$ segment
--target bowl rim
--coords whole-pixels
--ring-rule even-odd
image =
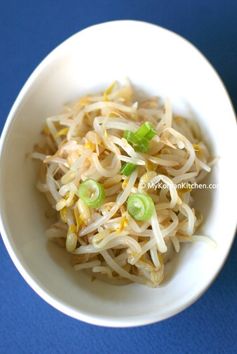
[[[61,312],[71,317],[85,322],[91,324],[108,327],[132,327],[146,325],[161,321],[169,318],[179,313],[191,305],[198,300],[214,281],[222,268],[227,258],[234,240],[236,228],[234,229],[232,238],[226,253],[216,269],[214,275],[200,290],[200,291],[182,306],[173,309],[162,315],[157,314],[146,316],[147,315],[130,316],[126,318],[115,318],[107,316],[93,315],[89,314],[85,311],[79,309],[77,310],[71,306],[60,300],[35,279],[33,274],[24,265],[17,255],[17,251],[14,243],[9,240],[7,231],[7,227],[4,223],[3,212],[0,207],[0,230],[4,244],[15,266],[24,279],[33,290],[43,299],[49,304]],[[82,32],[93,31],[106,26],[121,25],[125,24],[135,26],[153,27],[154,30],[168,33],[174,37],[185,42],[194,50],[199,53],[208,66],[214,73],[225,93],[228,99],[231,110],[235,120],[235,112],[229,95],[222,81],[217,72],[203,54],[190,42],[179,34],[155,24],[143,21],[131,20],[117,20],[105,22],[93,25],[83,29],[77,32],[62,42],[51,51],[39,64],[33,71],[21,89],[10,111],[4,125],[0,140],[0,162],[1,164],[3,154],[4,146],[9,129],[14,120],[15,114],[19,107],[23,98],[32,84],[42,71],[65,45],[68,45],[76,39]],[[0,204],[2,203],[0,196]]]

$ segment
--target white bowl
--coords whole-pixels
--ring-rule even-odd
[[[226,258],[233,240],[236,223],[235,207],[236,185],[235,155],[237,150],[235,116],[229,97],[218,75],[199,51],[185,39],[165,29],[147,23],[132,21],[116,21],[93,26],[74,35],[50,53],[36,69],[23,87],[9,114],[1,139],[0,174],[0,191],[1,231],[5,244],[12,259],[19,271],[28,283],[40,296],[57,309],[72,317],[94,324],[117,327],[125,327],[148,324],[167,318],[181,311],[194,302],[209,286],[221,268]],[[202,232],[215,240],[218,246],[214,249],[202,242],[186,245],[176,259],[171,263],[168,278],[164,285],[156,289],[146,288],[139,285],[113,286],[98,281],[92,282],[84,275],[73,270],[64,251],[46,241],[45,232],[47,221],[44,215],[45,202],[34,186],[36,182],[36,171],[34,163],[26,157],[38,139],[45,118],[60,111],[63,104],[83,94],[103,88],[115,79],[122,79],[127,76],[135,86],[152,95],[170,96],[176,110],[196,118],[199,122],[215,156],[219,155],[220,159],[209,180],[219,184],[216,190],[197,192],[197,206],[203,211],[205,220]]]

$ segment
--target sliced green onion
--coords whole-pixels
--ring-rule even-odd
[[[156,134],[156,132],[152,126],[149,122],[144,122],[141,126],[136,132],[134,132],[126,130],[124,133],[124,137],[128,142],[131,146],[132,145],[136,152],[147,152],[149,148],[149,142]]]
[[[136,133],[134,133],[130,131],[125,131],[124,134],[124,138],[132,145],[137,145],[139,144],[139,140],[136,136]]]
[[[141,193],[137,193],[130,195],[127,202],[127,206],[128,212],[135,220],[142,221],[146,221],[150,219],[155,209],[153,200],[152,199],[149,195]]]
[[[148,151],[149,147],[149,142],[148,140],[144,138],[145,139],[141,139],[140,143],[136,146],[134,147],[135,151],[140,152],[146,153]]]
[[[135,151],[140,152],[147,152],[149,148],[149,142],[146,138],[138,139],[136,135],[137,134],[130,131],[125,131],[124,133],[124,137],[128,142],[133,147]]]
[[[156,134],[157,136],[157,134],[154,128],[152,126],[151,129],[149,132],[149,133],[146,134],[145,138],[149,140],[151,140]]]
[[[135,164],[131,163],[127,163],[123,165],[120,171],[121,173],[122,174],[126,176],[130,176],[132,172],[136,169],[137,166]]]
[[[80,184],[78,194],[79,192],[79,196],[85,203],[87,205],[90,207],[97,208],[102,205],[103,201],[104,201],[105,195],[104,187],[99,183],[92,179],[89,179]]]
[[[152,126],[149,122],[146,122],[141,125],[141,126],[136,132],[135,134],[137,139],[147,138],[145,139],[150,140],[156,135],[156,132]]]

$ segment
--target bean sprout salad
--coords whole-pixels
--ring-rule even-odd
[[[190,183],[198,183],[210,172],[212,163],[209,151],[202,138],[198,125],[193,121],[174,114],[169,100],[156,97],[137,99],[134,90],[129,82],[122,85],[114,81],[102,94],[85,96],[65,106],[63,113],[47,118],[43,132],[43,143],[36,145],[32,157],[41,161],[37,188],[45,194],[56,215],[56,219],[47,231],[47,237],[61,245],[71,254],[73,267],[76,271],[85,270],[94,278],[98,278],[114,284],[124,284],[132,282],[156,287],[163,281],[167,262],[179,251],[182,243],[195,241],[205,237],[195,233],[202,220],[202,216],[193,207],[193,192]],[[183,182],[189,183],[186,188],[176,188]]]

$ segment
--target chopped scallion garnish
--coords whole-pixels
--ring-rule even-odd
[[[134,193],[136,194],[131,194],[128,199],[127,204],[128,213],[136,220],[141,221],[145,221],[150,219],[152,215],[155,210],[154,203],[152,199],[149,195],[141,193]]]
[[[123,165],[120,172],[122,172],[120,173],[126,176],[130,176],[134,170],[135,170],[137,166],[135,164],[129,163],[127,163]]]
[[[135,134],[138,139],[142,139],[144,138],[148,140],[151,140],[156,134],[156,132],[152,126],[149,122],[146,122],[141,125],[141,126],[136,132]]]
[[[89,179],[80,184],[79,189],[79,196],[85,203],[87,205],[90,207],[97,208],[102,205],[103,202],[105,197],[104,187],[99,183],[92,179]]]
[[[124,137],[128,142],[129,144],[133,146],[134,150],[138,152],[147,152],[149,148],[149,142],[156,134],[155,130],[154,129],[149,122],[144,122],[141,126],[136,132],[134,132],[126,130],[124,133]]]

